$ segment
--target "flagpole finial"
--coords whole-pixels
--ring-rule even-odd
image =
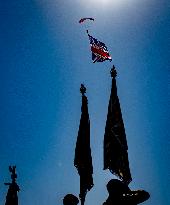
[[[82,85],[81,83],[80,92],[83,96],[86,92],[86,88],[83,83]]]
[[[111,77],[114,78],[117,76],[117,72],[114,65],[113,66],[111,69],[110,74],[111,72]]]

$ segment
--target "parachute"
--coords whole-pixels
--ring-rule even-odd
[[[79,23],[82,23],[86,20],[90,20],[94,21],[94,18],[81,18],[79,21]]]

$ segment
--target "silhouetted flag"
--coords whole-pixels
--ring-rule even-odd
[[[111,70],[112,82],[112,86],[110,98],[109,102],[107,119],[106,124],[104,138],[104,169],[109,169],[112,173],[116,175],[127,184],[132,180],[129,166],[128,155],[128,148],[126,138],[125,130],[123,121],[121,111],[119,100],[117,94],[116,80],[115,78],[117,74],[116,71],[113,65],[113,69]]]
[[[85,197],[87,192],[88,191],[92,188],[93,184],[93,176],[92,178],[93,170],[92,161],[90,143],[90,121],[88,111],[88,104],[87,97],[83,94],[86,92],[86,88],[81,83],[81,87],[80,90],[82,94],[82,99],[81,116],[78,134],[75,151],[75,155],[74,164],[77,169],[80,176],[80,194],[81,204],[83,205],[85,201]]]

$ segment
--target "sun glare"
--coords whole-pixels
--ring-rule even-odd
[[[97,4],[97,3],[100,4],[104,4],[102,5],[107,4],[110,2],[111,2],[111,0],[94,0],[90,1],[93,2]]]
[[[132,0],[83,0],[84,2],[84,3],[92,5],[97,7],[101,6],[100,7],[104,6],[102,7],[108,7],[113,6],[118,7],[126,4],[132,2]]]

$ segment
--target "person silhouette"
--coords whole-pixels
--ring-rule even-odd
[[[75,196],[72,194],[67,194],[63,199],[63,205],[77,205],[79,203],[79,199]]]
[[[113,179],[109,181],[107,185],[107,188],[109,195],[107,199],[103,204],[104,205],[136,205],[145,201],[150,197],[149,193],[143,190],[131,191],[127,184],[126,184],[121,181],[117,179]]]

